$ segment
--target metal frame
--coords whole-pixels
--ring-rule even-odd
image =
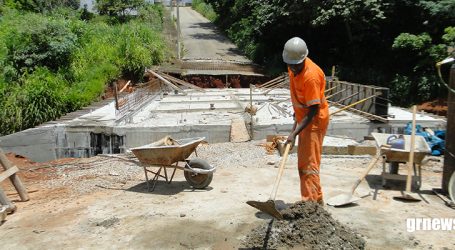
[[[145,174],[147,186],[147,188],[149,192],[153,192],[155,189],[157,182],[159,178],[160,177],[164,178],[167,184],[170,184],[172,181],[176,171],[178,167],[179,168],[183,170],[183,168],[178,166],[176,162],[174,168],[173,166],[174,170],[173,169],[172,174],[168,180],[168,177],[167,168],[171,166],[159,166],[143,165],[143,167]],[[147,167],[157,167],[159,168],[157,172],[147,169]],[[154,174],[153,178],[150,180],[148,176],[148,172]],[[164,169],[164,175],[160,174],[163,169]]]
[[[386,155],[382,155],[382,171],[381,175],[382,181],[382,186],[385,186],[387,180],[406,180],[407,176],[406,175],[396,174],[392,174],[386,170],[386,163],[392,163],[392,161],[389,161],[387,159]],[[412,183],[414,183],[417,190],[421,190],[420,189],[422,185],[422,177],[421,164],[419,164],[413,163],[413,168],[414,174],[412,177]],[[394,162],[399,164],[400,163],[404,163],[406,164],[408,162],[399,162],[393,161]]]
[[[176,170],[179,169],[185,171],[189,171],[194,172],[194,171],[189,165],[187,160],[183,161],[178,161],[173,164],[169,165],[153,165],[141,164],[143,167],[145,175],[147,186],[147,188],[149,192],[153,192],[155,189],[157,182],[160,177],[164,179],[167,184],[171,183],[175,175]],[[172,174],[171,174],[169,179],[167,168],[173,168]],[[185,162],[185,166],[183,167],[178,165],[179,163],[180,162]],[[159,168],[156,172],[149,169],[147,168]],[[148,173],[150,173],[154,174],[152,179],[149,178]],[[197,158],[198,156],[196,149],[195,148],[194,153],[195,154]],[[164,175],[160,173],[163,170]]]

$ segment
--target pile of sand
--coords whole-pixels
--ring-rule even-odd
[[[316,203],[310,202],[297,202],[288,208],[281,211],[285,220],[273,220],[255,229],[248,235],[244,241],[244,247],[249,248],[271,249],[296,247],[300,249],[365,249],[365,241],[358,235],[350,229],[342,225],[337,221],[331,217],[329,213]]]

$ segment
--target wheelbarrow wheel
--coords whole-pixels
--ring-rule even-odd
[[[213,173],[203,174],[193,173],[195,172],[184,171],[184,175],[186,180],[189,184],[191,186],[197,189],[202,189],[207,187],[211,182],[213,178]],[[206,170],[210,170],[212,168],[209,163],[204,160],[197,158],[190,160],[188,163],[191,168],[197,168]]]

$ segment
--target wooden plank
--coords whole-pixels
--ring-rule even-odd
[[[28,201],[29,199],[29,195],[28,197],[27,191],[21,181],[18,175],[14,174],[13,175],[9,177],[12,183],[16,189],[20,196],[22,202],[23,201]],[[13,166],[10,161],[6,158],[6,156],[1,148],[0,149],[0,163],[6,171],[7,170],[14,167]]]
[[[19,171],[19,170],[16,166],[12,166],[14,167],[8,169],[5,171],[1,173],[0,174],[0,183],[7,178]]]
[[[123,92],[129,85],[131,81],[129,80],[119,92],[118,91],[119,94]]]
[[[174,84],[170,82],[166,79],[160,75],[155,72],[151,70],[147,70],[148,72],[152,74],[156,77],[158,78],[167,85],[173,89],[177,91],[183,93],[181,94],[187,95],[187,93],[185,92],[180,88]]]
[[[373,156],[377,154],[377,147],[375,146],[357,145],[348,145],[348,154],[351,155],[371,155]]]
[[[184,81],[180,79],[174,77],[162,72],[159,72],[159,74],[163,76],[165,78],[171,81],[173,81],[177,82],[177,83],[192,89],[203,92],[205,92],[207,91],[203,88],[199,87],[195,85]]]

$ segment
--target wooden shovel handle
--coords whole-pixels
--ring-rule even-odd
[[[365,171],[360,177],[354,184],[351,190],[351,194],[353,194],[356,189],[362,181],[371,170],[376,164],[380,158],[379,154],[378,156],[374,156],[376,157],[372,159],[369,164]]]
[[[413,107],[413,109],[412,124],[410,150],[410,151],[407,170],[408,170],[406,184],[406,192],[410,192],[411,191],[412,171],[414,160],[415,143],[416,123],[416,111],[417,109],[415,104]]]
[[[281,180],[282,175],[283,175],[285,164],[287,160],[288,155],[290,150],[291,144],[287,143],[286,146],[284,153],[281,160],[279,168],[279,172],[276,178],[272,191],[270,198],[270,200],[275,200],[275,198],[277,194],[278,187]]]

